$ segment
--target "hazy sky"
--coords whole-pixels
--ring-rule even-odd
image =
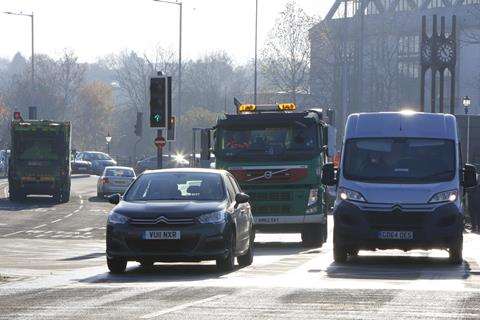
[[[158,44],[176,50],[178,46],[178,6],[152,2],[151,0],[0,0],[0,11],[22,11],[35,13],[35,38],[36,52],[59,56],[65,48],[75,51],[83,61],[93,61],[97,58],[127,48],[146,53]],[[183,0],[184,6],[184,58],[195,58],[216,50],[225,50],[240,64],[253,57],[254,39],[254,18],[255,0]],[[13,16],[0,13],[0,57],[10,58],[18,51],[30,56],[30,19],[26,17]],[[277,16],[289,0],[259,0],[259,45],[262,45]],[[303,8],[310,14],[324,16],[334,0],[297,0],[297,4]]]

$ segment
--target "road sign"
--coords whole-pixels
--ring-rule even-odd
[[[166,141],[164,137],[159,137],[155,138],[154,142],[157,147],[157,148],[161,148],[165,147],[166,143]]]

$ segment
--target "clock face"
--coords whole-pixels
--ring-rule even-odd
[[[421,54],[422,58],[422,62],[427,64],[431,62],[432,55],[432,51],[429,43],[426,43],[422,48]]]
[[[455,53],[453,46],[449,43],[444,43],[438,47],[437,54],[437,59],[443,63],[449,63],[453,60]]]

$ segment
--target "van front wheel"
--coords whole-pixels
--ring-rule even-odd
[[[463,234],[456,240],[455,240],[449,248],[449,257],[450,263],[456,265],[460,265],[463,261]]]

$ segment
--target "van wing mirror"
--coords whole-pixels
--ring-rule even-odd
[[[476,167],[473,165],[469,164],[465,164],[463,171],[463,187],[466,188],[472,188],[477,186],[478,184],[477,176],[476,171]]]
[[[322,175],[321,180],[322,184],[327,186],[331,186],[335,185],[336,182],[335,171],[333,163],[327,163],[323,165],[322,170]]]
[[[122,198],[120,194],[114,194],[108,197],[108,201],[112,204],[116,205],[119,204],[119,203],[121,199]]]

